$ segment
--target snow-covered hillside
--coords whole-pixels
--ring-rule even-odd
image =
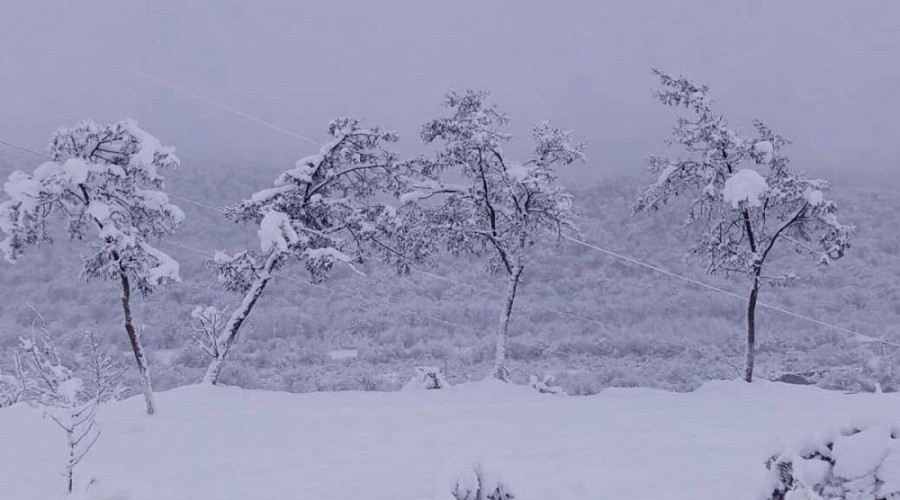
[[[95,477],[92,499],[142,500],[306,499],[325,500],[446,500],[454,479],[480,464],[511,487],[519,500],[656,500],[755,499],[764,480],[764,461],[773,454],[815,434],[853,425],[900,424],[900,394],[842,394],[813,388],[764,382],[712,382],[691,393],[670,393],[647,389],[609,389],[595,396],[573,397],[542,395],[528,388],[489,380],[441,390],[386,393],[350,392],[295,394],[216,387],[189,386],[158,394],[159,415],[146,417],[140,399],[134,398],[102,407],[99,418],[104,434],[76,473],[81,483]],[[0,410],[0,499],[45,500],[62,496],[65,481],[58,474],[65,462],[65,436],[35,410],[19,405]]]

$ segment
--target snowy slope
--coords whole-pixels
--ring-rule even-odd
[[[764,459],[814,432],[867,423],[900,421],[900,394],[845,395],[813,388],[767,383],[718,382],[705,385],[696,392],[676,394],[644,389],[611,389],[592,397],[543,396],[529,389],[488,381],[444,390],[389,393],[352,392],[295,394],[244,390],[226,387],[185,387],[159,394],[160,413],[153,418],[142,415],[142,401],[134,398],[105,407],[100,415],[104,435],[80,468],[80,478],[97,477],[95,491],[120,492],[124,495],[90,497],[138,500],[308,499],[323,500],[446,500],[450,481],[459,472],[480,463],[501,475],[522,500],[591,499],[713,500],[754,498],[762,480]],[[25,406],[0,410],[0,499],[45,500],[56,498],[64,483],[57,474],[64,462],[64,438],[53,424]]]

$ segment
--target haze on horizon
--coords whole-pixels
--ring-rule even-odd
[[[649,71],[656,67],[709,83],[722,111],[746,129],[758,117],[792,140],[793,161],[801,170],[890,173],[900,150],[892,125],[900,109],[900,2],[792,1],[728,2],[701,0],[634,2],[556,2],[468,1],[435,3],[416,1],[352,2],[233,1],[72,2],[54,1],[9,4],[0,21],[0,138],[42,151],[51,132],[86,116],[104,122],[132,116],[161,139],[176,146],[186,168],[207,169],[224,162],[276,170],[313,150],[311,145],[184,96],[128,72],[140,71],[320,141],[332,116],[358,116],[400,132],[405,153],[419,148],[418,127],[437,111],[442,95],[449,89],[484,88],[512,118],[516,135],[526,136],[532,123],[547,118],[574,132],[589,143],[587,163],[572,168],[563,179],[595,181],[609,175],[642,171],[647,154],[659,151],[675,117],[649,98],[656,82]],[[3,147],[0,157],[15,153]]]

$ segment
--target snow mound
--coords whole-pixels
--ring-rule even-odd
[[[736,210],[742,202],[746,202],[749,207],[757,207],[761,206],[760,198],[764,195],[768,188],[765,178],[753,169],[742,169],[731,176],[726,182],[723,189],[723,193],[724,201],[731,204]]]
[[[900,427],[893,428],[889,425],[880,425],[861,430],[855,428],[844,431],[815,443],[805,443],[801,446],[771,457],[767,462],[769,488],[764,499],[771,500],[808,499],[813,500],[891,500],[900,498]]]

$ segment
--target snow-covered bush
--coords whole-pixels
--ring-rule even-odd
[[[488,255],[488,271],[504,274],[507,279],[507,288],[497,327],[494,376],[502,380],[508,379],[507,356],[508,332],[513,305],[526,265],[526,249],[539,243],[547,235],[561,236],[563,231],[575,231],[575,215],[571,195],[557,183],[557,168],[583,158],[584,144],[570,144],[571,134],[544,122],[534,127],[533,134],[535,144],[531,157],[523,162],[513,161],[502,148],[511,138],[503,131],[509,119],[491,103],[486,92],[470,90],[463,93],[449,93],[444,104],[450,114],[425,123],[421,136],[426,143],[442,143],[442,148],[431,157],[422,157],[407,163],[411,179],[400,199],[410,211],[411,224],[425,234],[411,240],[431,251],[442,249],[456,255]]]
[[[900,500],[900,429],[889,426],[876,426],[863,429],[851,428],[831,437],[810,443],[795,450],[788,450],[772,457],[766,462],[767,476],[765,500]]]
[[[684,196],[691,200],[684,226],[697,230],[696,240],[688,255],[703,262],[709,274],[745,275],[751,283],[747,307],[747,341],[744,379],[749,383],[753,377],[756,347],[756,329],[755,314],[760,288],[764,282],[779,284],[795,277],[788,269],[771,271],[773,256],[783,249],[816,257],[822,265],[842,258],[850,245],[850,235],[854,228],[838,221],[836,203],[823,197],[830,184],[822,179],[809,179],[791,169],[788,157],[782,152],[789,142],[761,122],[754,122],[755,134],[744,136],[730,126],[726,118],[714,110],[708,94],[709,86],[656,71],[663,88],[654,95],[663,105],[685,108],[688,116],[679,118],[670,143],[681,147],[685,156],[652,156],[649,169],[657,178],[641,190],[634,208],[636,213],[656,211],[672,199]]]
[[[451,490],[451,498],[454,500],[514,500],[516,497],[507,485],[496,475],[485,471],[484,467],[478,466],[473,469],[463,474],[453,483]]]
[[[0,408],[14,404],[26,400],[29,393],[29,382],[20,355],[18,351],[13,351],[13,371],[9,374],[0,373]]]
[[[225,326],[226,320],[226,309],[221,309],[215,306],[197,306],[191,313],[191,329],[188,334],[195,345],[197,347],[210,357],[217,359],[220,355],[219,338]]]
[[[84,119],[72,127],[58,130],[50,140],[49,151],[52,160],[40,165],[30,174],[14,171],[3,186],[9,199],[0,203],[0,231],[7,236],[0,244],[0,249],[10,261],[16,260],[30,247],[51,241],[49,226],[53,219],[65,221],[68,235],[75,240],[92,239],[91,252],[83,257],[82,275],[86,280],[99,279],[114,281],[120,287],[125,329],[135,357],[148,413],[155,412],[148,361],[132,316],[131,294],[134,287],[146,296],[158,286],[180,281],[178,263],[165,253],[151,244],[151,240],[164,238],[174,231],[184,219],[184,213],[170,202],[164,190],[163,170],[174,169],[179,163],[172,147],[165,146],[130,119],[107,125],[100,125]]]
[[[417,390],[424,389],[428,390],[435,389],[442,389],[450,386],[445,379],[441,369],[434,366],[416,366],[415,373],[411,379],[403,386],[403,390]]]
[[[528,378],[529,385],[540,393],[555,394],[565,394],[565,390],[557,384],[554,375],[546,374],[540,378],[535,375],[530,375]]]
[[[65,472],[68,494],[75,491],[75,469],[100,437],[100,429],[95,420],[99,405],[116,398],[122,393],[121,379],[124,369],[107,354],[102,351],[97,337],[90,331],[84,334],[80,368],[74,369],[63,363],[43,319],[39,317],[41,337],[21,338],[20,348],[24,357],[23,376],[29,380],[30,396],[27,401],[43,410],[45,416],[49,418],[65,433],[68,455]]]

